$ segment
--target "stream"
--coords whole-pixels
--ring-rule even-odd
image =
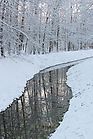
[[[54,67],[48,68],[39,72],[39,73],[34,75],[32,79],[27,81],[26,86],[22,95],[18,98],[13,101],[12,104],[7,107],[6,110],[1,112],[0,115],[0,139],[48,139],[51,134],[54,133],[57,128],[60,124],[60,123],[64,118],[64,114],[68,111],[70,103],[70,99],[72,98],[72,92],[70,87],[66,84],[67,78],[66,73],[71,66],[63,67],[57,66],[56,68]]]

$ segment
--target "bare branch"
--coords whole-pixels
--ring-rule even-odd
[[[19,29],[16,28],[8,24],[2,20],[0,19],[1,22],[10,28],[17,31],[21,33],[28,39],[29,39],[28,35],[24,32]]]

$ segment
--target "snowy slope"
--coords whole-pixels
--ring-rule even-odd
[[[93,50],[83,50],[81,51],[69,52],[65,52],[55,53],[43,55],[34,55],[28,56],[23,55],[18,57],[9,57],[4,59],[0,59],[0,94],[0,110],[2,110],[6,108],[12,101],[15,98],[21,95],[21,93],[24,89],[26,82],[28,79],[32,78],[35,73],[39,72],[39,70],[43,69],[49,66],[74,60],[79,59],[86,57],[92,56],[93,54]]]
[[[88,59],[90,60],[86,60],[86,61],[75,66],[70,69],[67,74],[68,75],[68,79],[67,83],[70,87],[71,86],[73,93],[73,97],[70,103],[70,107],[68,112],[66,113],[63,121],[60,125],[56,131],[52,136],[50,139],[92,139],[93,137],[93,59]]]

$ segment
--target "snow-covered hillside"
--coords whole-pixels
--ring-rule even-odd
[[[51,139],[92,139],[93,135],[93,99],[93,59],[88,59],[88,60],[73,67],[68,71],[67,76],[68,74],[68,79],[67,84],[72,88],[73,96],[73,97],[70,103],[70,107],[68,112],[66,114],[63,121],[60,125],[56,131],[52,136]]]
[[[91,56],[93,55],[93,50],[89,50],[87,51],[83,51],[69,52],[51,53],[53,54],[41,55],[22,56],[16,57],[9,57],[4,59],[0,59],[0,94],[0,110],[2,110],[6,108],[12,101],[15,98],[21,95],[22,94],[21,92],[23,91],[27,80],[32,78],[34,74],[39,72],[39,70],[43,69],[52,65],[56,65],[57,64],[66,62]]]
[[[91,56],[93,53],[93,51],[91,50],[88,51],[68,52],[48,54],[46,55],[40,55],[32,56],[34,55],[28,56],[10,57],[4,59],[0,59],[0,85],[1,83],[0,90],[0,99],[1,97],[0,104],[0,109],[4,109],[14,98],[19,96],[24,89],[26,82],[28,79],[32,78],[32,76],[40,70],[52,65],[53,65],[66,62],[73,60],[78,59],[85,57]]]

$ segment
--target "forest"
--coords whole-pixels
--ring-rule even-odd
[[[4,57],[8,55],[32,54],[43,54],[52,52],[65,51],[84,49],[88,49],[89,47],[93,48],[93,42],[92,40],[93,36],[92,34],[93,30],[92,25],[93,27],[93,1],[91,0],[83,0],[85,1],[79,0],[1,0],[0,3],[0,55]]]

